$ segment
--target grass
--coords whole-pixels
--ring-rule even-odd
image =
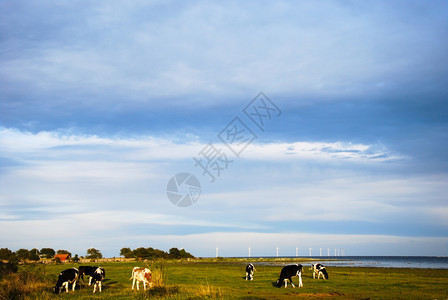
[[[106,278],[103,283],[103,293],[92,294],[93,288],[81,283],[77,291],[55,295],[51,293],[59,272],[70,267],[76,267],[76,264],[53,265],[32,267],[21,266],[18,273],[4,279],[0,284],[0,299],[132,299],[254,299],[294,299],[299,298],[358,299],[448,299],[448,270],[335,267],[328,268],[330,280],[313,280],[311,271],[308,270],[309,263],[301,261],[304,265],[303,288],[277,288],[273,286],[279,274],[282,265],[286,265],[289,261],[279,261],[277,265],[263,265],[260,260],[254,262],[257,270],[253,281],[244,280],[245,266],[249,261],[244,259],[210,259],[192,261],[162,261],[146,263],[142,262],[113,262],[101,264],[106,270]],[[149,267],[153,274],[154,287],[144,292],[141,284],[140,291],[131,290],[130,272],[134,266]],[[3,291],[13,291],[8,297]],[[23,281],[29,282],[29,286],[25,287]],[[292,280],[297,283],[297,277]]]

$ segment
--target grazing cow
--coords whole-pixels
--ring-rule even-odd
[[[89,282],[89,286],[93,284],[94,286],[93,293],[95,293],[98,286],[99,292],[103,291],[102,290],[102,281],[105,277],[105,272],[104,268],[98,267],[94,272],[92,276],[90,277]]]
[[[79,266],[79,277],[84,283],[84,275],[86,275],[90,276],[89,281],[89,287],[91,284],[91,279],[98,267],[96,266]]]
[[[134,285],[136,281],[137,283],[137,290],[139,290],[139,282],[143,282],[144,288],[145,291],[146,289],[146,285],[147,283],[151,289],[152,283],[152,275],[150,269],[146,268],[134,267],[132,271],[132,274],[130,280],[132,279],[133,281],[132,285],[132,289],[134,289]]]
[[[54,294],[58,294],[63,291],[62,290],[65,285],[66,292],[68,292],[68,285],[72,283],[72,289],[74,292],[76,284],[76,279],[77,281],[79,273],[78,269],[74,268],[73,268],[62,271],[59,275],[57,283],[56,284],[54,288]]]
[[[246,267],[246,280],[253,280],[253,276],[255,270],[256,272],[254,265],[251,263],[249,263]]]
[[[324,279],[328,279],[329,277],[329,276],[326,270],[325,266],[319,263],[315,263],[317,264],[312,264],[310,270],[314,271],[313,272],[313,279],[315,279],[315,275],[317,274],[319,279],[322,274],[322,276]]]
[[[289,265],[282,268],[279,278],[277,281],[277,287],[281,287],[281,286],[284,281],[285,287],[286,289],[287,285],[288,278],[290,282],[294,289],[296,287],[295,286],[292,281],[291,277],[297,276],[299,279],[299,287],[303,287],[301,273],[302,275],[302,265],[298,264],[293,264],[295,265]]]

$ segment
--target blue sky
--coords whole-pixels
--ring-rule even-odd
[[[273,256],[278,246],[282,255],[309,254],[308,249],[343,249],[346,255],[448,255],[448,201],[446,193],[448,178],[448,13],[448,1],[245,1],[187,1],[1,1],[0,36],[0,245],[11,249],[51,247],[85,255],[87,247],[99,248],[105,256],[118,256],[121,247],[185,248],[196,256],[213,256],[217,246],[222,256],[245,256],[250,248],[253,256]],[[168,200],[165,187],[172,176],[182,172],[192,173],[202,184],[200,199],[190,207],[177,207]],[[258,137],[236,158],[217,136],[237,115]],[[212,184],[193,161],[210,141],[232,161]],[[246,118],[242,110],[262,91],[282,112],[267,123],[263,132]]]

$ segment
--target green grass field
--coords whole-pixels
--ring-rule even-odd
[[[264,265],[259,261],[253,261],[256,267],[255,278],[252,282],[244,280],[245,266],[249,261],[240,259],[226,259],[222,260],[206,259],[204,260],[184,261],[131,262],[92,263],[88,265],[100,265],[106,269],[106,278],[103,283],[103,293],[92,294],[93,288],[85,284],[77,287],[76,291],[57,295],[52,295],[52,287],[56,282],[58,273],[65,269],[78,266],[78,264],[48,265],[40,269],[44,282],[33,291],[20,298],[35,299],[52,299],[56,298],[71,299],[142,299],[146,298],[169,299],[294,299],[298,298],[361,299],[448,299],[448,270],[415,269],[336,267],[327,268],[330,276],[329,280],[322,280],[313,279],[308,263],[302,260],[297,262],[304,264],[303,288],[292,288],[289,284],[287,289],[273,286],[283,265],[297,261],[280,262],[276,266]],[[140,291],[131,290],[130,272],[134,266],[150,267],[157,285],[144,293],[142,285]],[[22,266],[19,273],[24,271],[28,267]],[[296,276],[292,282],[298,283]]]

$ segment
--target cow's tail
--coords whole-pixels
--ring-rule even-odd
[[[131,278],[128,280],[132,280],[134,277],[134,269],[133,269],[131,274]]]

